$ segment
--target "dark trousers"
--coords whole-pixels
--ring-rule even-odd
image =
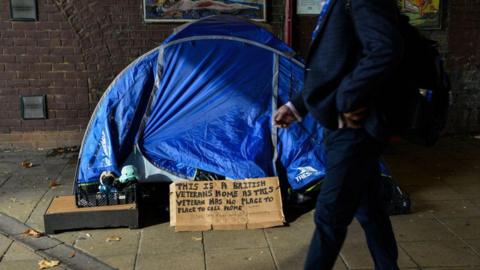
[[[362,129],[342,129],[326,132],[325,137],[326,152],[327,156],[326,175],[316,204],[315,217],[316,228],[310,246],[305,266],[305,270],[327,270],[332,269],[346,236],[348,226],[355,216],[360,223],[365,232],[369,249],[374,261],[376,270],[398,270],[397,262],[398,252],[396,242],[389,217],[385,210],[385,203],[382,197],[383,184],[379,169],[379,159],[383,147],[381,143],[375,140]]]

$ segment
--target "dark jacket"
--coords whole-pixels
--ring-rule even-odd
[[[398,9],[396,0],[352,0],[348,4],[346,0],[332,0],[329,10],[321,23],[318,35],[312,42],[306,61],[306,67],[304,89],[301,95],[294,98],[292,102],[302,116],[310,112],[316,120],[328,129],[334,130],[338,128],[338,118],[339,114],[367,106],[371,110],[364,124],[365,129],[373,136],[380,139],[385,137],[382,112],[380,111],[381,95],[388,95],[388,90],[394,87],[392,79],[403,55],[403,40],[398,29]]]

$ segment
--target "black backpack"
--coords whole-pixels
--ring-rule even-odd
[[[404,40],[404,58],[394,79],[395,89],[391,89],[385,96],[380,97],[380,109],[383,111],[390,135],[398,135],[412,142],[424,145],[431,146],[435,144],[446,126],[451,88],[449,78],[444,69],[443,61],[438,49],[438,43],[425,37],[413,26],[409,23],[409,19],[406,15],[400,14],[399,19],[399,30]],[[346,0],[346,7],[347,13],[351,13],[351,0]]]
[[[445,71],[442,58],[438,50],[438,43],[422,35],[416,28],[409,23],[409,18],[404,15],[400,15],[400,31],[404,39],[404,57],[396,78],[398,88],[393,96],[398,99],[386,103],[392,106],[387,112],[387,121],[391,121],[391,129],[393,133],[401,136],[406,139],[415,143],[431,146],[435,144],[439,138],[446,125],[448,113],[451,86],[448,75]],[[389,115],[392,119],[388,119]]]

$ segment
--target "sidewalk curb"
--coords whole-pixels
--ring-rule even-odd
[[[15,241],[20,242],[34,252],[42,257],[60,261],[62,265],[70,269],[77,270],[88,270],[92,269],[101,270],[114,270],[114,268],[89,255],[82,251],[66,244],[48,235],[37,238],[32,237],[24,234],[24,232],[30,228],[18,220],[3,213],[0,213],[0,233]]]

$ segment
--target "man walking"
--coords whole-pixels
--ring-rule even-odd
[[[305,80],[303,93],[278,109],[274,116],[274,124],[286,128],[295,121],[301,121],[303,116],[309,113],[326,128],[324,139],[327,157],[325,178],[317,202],[315,213],[316,228],[311,242],[304,269],[332,269],[345,238],[348,226],[355,216],[364,229],[371,254],[375,264],[375,269],[398,269],[397,262],[398,252],[391,224],[382,199],[382,183],[379,170],[379,160],[388,131],[382,112],[382,96],[387,96],[394,86],[393,77],[403,55],[403,41],[398,29],[398,10],[396,0],[320,0],[322,9],[315,29],[309,54],[306,60]]]

